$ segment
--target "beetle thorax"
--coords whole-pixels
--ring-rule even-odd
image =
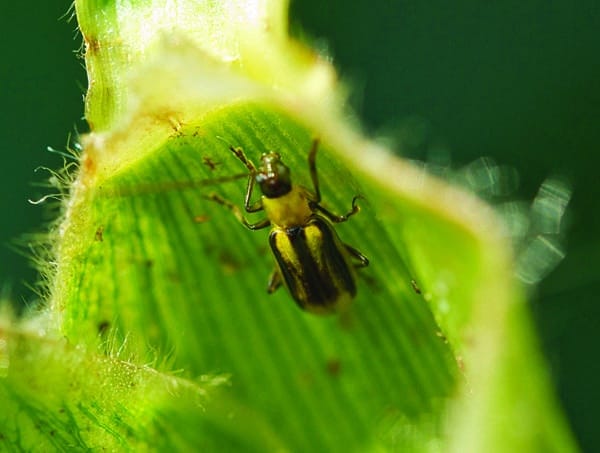
[[[295,185],[290,192],[282,196],[275,198],[262,197],[262,203],[264,210],[272,225],[284,228],[304,225],[312,214],[304,189]]]

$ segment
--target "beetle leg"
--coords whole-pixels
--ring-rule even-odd
[[[317,203],[313,203],[311,206],[315,209],[319,211],[324,215],[331,221],[335,223],[339,223],[344,222],[353,215],[360,211],[360,207],[355,203],[359,198],[363,198],[360,194],[353,197],[351,210],[343,215],[337,215],[328,210]]]
[[[256,168],[253,162],[247,158],[242,148],[240,147],[229,146],[230,151],[242,162],[249,172],[244,204],[246,212],[251,213],[256,212],[262,210],[262,204],[259,198],[255,203],[251,204],[250,203],[255,181],[255,176],[257,172]]]
[[[349,254],[351,255],[351,257],[359,261],[358,263],[355,263],[355,267],[358,268],[366,267],[370,264],[368,258],[359,251],[350,245],[344,244],[344,246]]]
[[[249,176],[247,186],[245,198],[244,205],[246,212],[251,213],[257,212],[263,209],[261,198],[252,204],[250,204],[250,200],[252,195],[253,190],[255,181],[255,176],[251,173]]]
[[[330,220],[335,223],[339,223],[348,220],[348,218],[357,213],[360,209],[356,203],[356,199],[363,198],[360,194],[353,197],[351,210],[347,213],[343,215],[337,215],[331,212],[320,205],[321,197],[320,188],[318,178],[318,174],[316,166],[316,155],[318,150],[319,138],[314,138],[308,157],[308,162],[310,174],[314,189],[314,193],[308,193],[311,206],[315,209],[319,210],[322,213]]]
[[[321,196],[316,165],[316,155],[318,148],[319,143],[319,139],[315,138],[312,143],[311,149],[310,149],[308,157],[308,162],[310,174],[314,189],[313,200],[311,200],[318,204],[321,200]]]
[[[270,220],[267,218],[262,220],[255,223],[249,223],[247,219],[243,215],[240,211],[238,206],[223,198],[217,194],[212,193],[203,197],[209,201],[213,201],[222,205],[229,209],[240,222],[246,227],[251,230],[256,230],[264,228],[270,226]]]
[[[274,292],[282,285],[281,275],[276,267],[269,277],[267,290],[268,294],[272,294]]]

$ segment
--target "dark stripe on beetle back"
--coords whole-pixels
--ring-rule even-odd
[[[302,270],[304,286],[307,296],[307,303],[313,305],[327,305],[337,299],[338,295],[338,289],[335,284],[335,280],[330,276],[326,268],[327,264],[326,262],[327,258],[322,246],[317,251],[321,256],[314,256],[307,242],[307,227],[287,229],[288,237],[297,256]],[[325,245],[326,239],[324,235],[321,242]],[[314,236],[309,236],[309,240],[313,240]],[[320,268],[318,262],[322,263]]]
[[[343,246],[334,229],[326,221],[319,217],[315,217],[311,222],[319,228],[323,235],[323,242],[322,246],[324,258],[327,258],[326,262],[331,274],[335,276],[341,286],[340,289],[348,293],[353,297],[356,295],[356,289],[355,280],[351,270],[341,250]]]
[[[310,310],[310,306],[319,306],[328,311],[328,307],[332,305],[345,293],[355,296],[356,291],[355,282],[347,263],[340,250],[341,244],[336,234],[324,220],[315,216],[306,225],[272,232],[270,236],[270,242],[274,255],[280,266],[281,273],[292,295],[301,307]],[[291,252],[292,256],[283,255],[277,246],[276,239],[277,235],[285,235],[291,248],[287,253]],[[316,235],[310,234],[312,228],[318,230],[320,246],[313,246],[316,256],[311,253],[310,243],[316,239]]]

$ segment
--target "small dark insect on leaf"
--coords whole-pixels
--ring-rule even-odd
[[[103,240],[104,225],[103,227],[102,225],[98,227],[95,233],[95,241],[100,242],[104,241]]]
[[[436,334],[437,337],[441,338],[444,343],[447,344],[448,342],[447,337],[441,331],[437,331]]]
[[[214,161],[208,156],[204,156],[202,159],[203,164],[207,166],[211,171],[214,171],[219,164],[220,166],[220,163]]]
[[[417,284],[415,280],[411,280],[411,285],[416,294],[422,294],[421,290]]]

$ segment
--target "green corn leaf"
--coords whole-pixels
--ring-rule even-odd
[[[17,450],[73,449],[215,451],[572,451],[577,450],[557,404],[532,328],[523,292],[515,280],[511,245],[493,209],[472,196],[418,170],[360,135],[344,110],[344,97],[331,65],[287,36],[287,3],[282,1],[78,0],[74,4],[85,44],[89,86],[85,110],[92,132],[83,138],[83,155],[59,226],[52,234],[53,256],[47,309],[30,319],[14,323],[7,315],[0,327],[0,403],[0,445]],[[321,140],[317,161],[324,207],[342,215],[358,193],[361,212],[335,227],[342,240],[369,256],[370,267],[358,270],[358,294],[351,307],[340,315],[318,316],[301,311],[284,288],[269,296],[265,288],[274,263],[265,231],[249,231],[241,225],[229,209],[208,199],[214,193],[243,209],[246,170],[228,148],[240,146],[254,163],[264,151],[278,151],[291,170],[294,183],[312,187],[306,157],[314,138]],[[262,219],[260,214],[247,214],[252,222]]]

